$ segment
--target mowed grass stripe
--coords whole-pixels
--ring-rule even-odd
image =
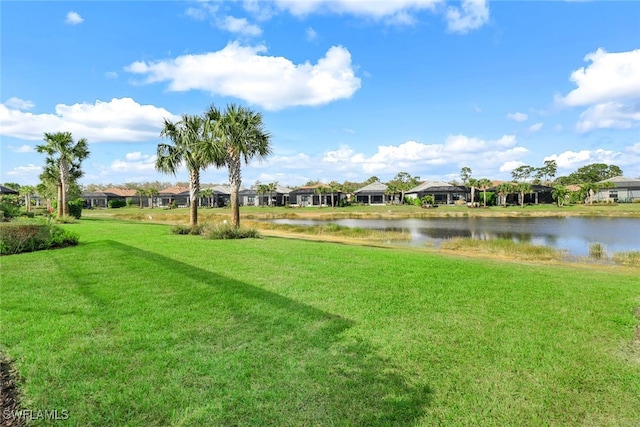
[[[640,417],[640,362],[632,337],[638,321],[633,313],[640,302],[640,281],[632,272],[466,259],[437,254],[272,238],[215,242],[195,236],[169,235],[167,226],[92,219],[65,226],[82,235],[76,248],[2,257],[1,343],[22,373],[26,409],[68,409],[71,425],[542,425],[634,425]]]

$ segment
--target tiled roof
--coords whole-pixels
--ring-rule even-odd
[[[388,186],[378,181],[377,181],[370,184],[355,191],[354,193],[373,192],[380,192],[384,193],[387,190]]]

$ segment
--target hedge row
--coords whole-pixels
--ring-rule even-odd
[[[0,255],[7,255],[48,249],[68,246],[77,245],[79,237],[73,233],[65,230],[58,226],[47,224],[12,222],[7,223],[0,223]]]

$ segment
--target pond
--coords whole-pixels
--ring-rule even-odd
[[[461,218],[396,219],[348,219],[326,220],[294,219],[279,219],[270,221],[280,224],[318,225],[332,223],[350,227],[357,227],[390,231],[403,231],[410,234],[412,239],[409,245],[422,247],[428,244],[437,247],[443,240],[455,237],[467,237],[481,239],[503,238],[561,249],[574,256],[588,256],[590,243],[601,243],[608,255],[624,251],[640,251],[640,218],[588,217],[518,217],[514,218],[496,217],[465,217]]]

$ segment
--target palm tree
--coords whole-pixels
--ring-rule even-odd
[[[477,180],[477,182],[478,187],[483,191],[484,204],[484,208],[485,207],[487,206],[486,201],[486,190],[491,187],[492,183],[488,178],[484,178]]]
[[[331,195],[331,200],[332,208],[335,209],[335,199],[334,197],[336,192],[340,190],[340,185],[339,183],[335,181],[331,181],[329,184],[329,188]]]
[[[517,182],[514,189],[520,193],[520,201],[521,207],[524,207],[524,197],[525,193],[530,193],[531,191],[531,184],[530,184],[526,182]]]
[[[44,138],[45,144],[36,146],[36,150],[40,153],[46,153],[47,155],[45,170],[41,176],[51,180],[56,180],[58,188],[58,217],[68,216],[68,193],[70,183],[83,175],[81,168],[81,162],[89,156],[88,144],[86,139],[82,138],[74,143],[71,132],[59,132],[57,133],[45,133]]]
[[[241,164],[243,160],[247,165],[253,158],[264,159],[271,153],[270,140],[270,134],[265,131],[262,114],[241,106],[233,104],[227,106],[223,114],[213,106],[205,113],[206,119],[210,125],[212,137],[216,139],[215,143],[224,151],[213,160],[218,167],[227,166],[229,175],[229,182],[231,189],[231,225],[237,229],[240,225],[239,200],[239,191],[241,183]]]
[[[27,213],[31,212],[31,197],[35,192],[36,191],[35,187],[27,185],[23,186],[20,186],[19,193],[24,196],[25,207]]]
[[[207,200],[208,207],[212,207],[212,198],[214,194],[214,192],[212,188],[206,188],[208,189],[201,190],[199,195],[202,197],[205,197]]]
[[[256,188],[257,186],[256,192],[260,195],[259,200],[259,204],[263,207],[265,207],[264,200],[264,195],[268,193],[269,192],[269,188],[267,184],[261,184],[258,182]]]
[[[478,180],[474,178],[469,178],[468,181],[468,183],[471,188],[471,205],[473,208],[474,204],[475,188],[479,186],[479,180]]]
[[[158,196],[159,192],[157,189],[153,188],[149,188],[146,192],[146,196],[150,199],[148,201],[150,209],[151,208],[153,208],[153,202],[154,198]]]
[[[607,190],[614,188],[615,188],[615,184],[613,182],[609,181],[603,181],[598,183],[598,187],[597,191],[603,190]],[[610,197],[610,193],[608,190],[607,192],[607,203],[611,203]]]
[[[319,208],[322,208],[322,201],[323,187],[320,185],[318,185],[314,190],[315,194],[317,194],[319,199]]]
[[[557,200],[557,206],[560,207],[564,205],[565,198],[568,193],[568,189],[565,186],[561,185],[555,185],[551,193],[552,197]]]
[[[496,189],[499,195],[502,196],[503,203],[503,207],[506,207],[507,200],[507,196],[512,193],[514,192],[514,186],[513,184],[508,182],[504,182],[504,183],[499,184]]]
[[[195,115],[191,116],[185,114],[180,121],[174,123],[166,119],[160,136],[170,138],[172,144],[159,144],[157,148],[157,157],[155,166],[158,171],[175,175],[183,163],[185,164],[189,175],[190,211],[190,223],[192,227],[197,225],[198,219],[197,211],[198,207],[198,198],[200,183],[200,171],[204,169],[211,164],[219,153],[216,151],[217,145],[212,142],[207,132],[205,121],[202,117]]]
[[[273,193],[276,192],[277,188],[277,182],[272,182],[268,184],[267,185],[267,190],[269,194],[269,200],[268,205],[270,206],[272,205],[273,197]]]
[[[143,188],[137,188],[135,193],[139,198],[139,208],[142,209],[143,207],[143,196],[147,195],[146,194],[146,190]]]

